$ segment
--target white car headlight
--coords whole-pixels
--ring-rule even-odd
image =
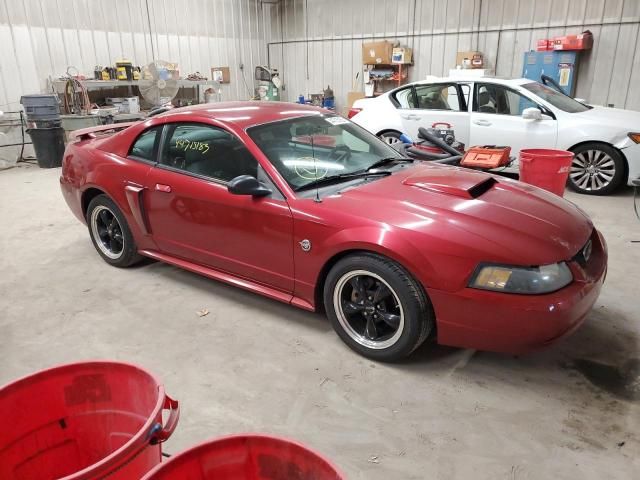
[[[497,265],[480,265],[472,277],[468,287],[473,288],[519,294],[541,294],[554,292],[571,283],[573,279],[572,273],[565,262],[537,267],[516,267]]]
[[[640,143],[640,133],[636,133],[630,132],[629,134],[628,132],[628,137],[636,143]]]

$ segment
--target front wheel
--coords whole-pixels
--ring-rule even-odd
[[[395,361],[407,356],[422,344],[434,328],[434,315],[429,301],[421,285],[416,282],[406,270],[396,263],[381,256],[363,253],[346,257],[338,262],[330,271],[326,280],[324,292],[324,302],[326,311],[335,331],[349,347],[366,357],[381,361]]]
[[[389,131],[379,134],[378,136],[381,140],[390,145],[394,145],[399,143],[403,143],[401,139],[401,133],[394,131]]]
[[[568,184],[572,190],[582,194],[601,195],[608,195],[618,188],[624,180],[625,170],[625,159],[619,151],[608,145],[596,143],[588,143],[573,149],[574,157],[570,170]]]

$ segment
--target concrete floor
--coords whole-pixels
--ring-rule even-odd
[[[47,170],[24,166],[0,172],[0,353],[0,384],[55,364],[101,357],[138,363],[164,379],[168,393],[181,401],[183,417],[164,451],[174,453],[209,438],[235,432],[269,432],[304,441],[336,462],[351,479],[623,479],[640,478],[640,287],[640,242],[640,223],[633,214],[630,189],[608,198],[566,195],[588,212],[605,235],[610,251],[609,275],[601,296],[584,326],[574,336],[544,351],[521,358],[427,345],[401,365],[376,364],[360,357],[343,345],[324,318],[155,262],[125,271],[107,266],[95,252],[85,227],[72,216],[58,190],[59,169]],[[212,313],[200,318],[195,312],[205,308]]]

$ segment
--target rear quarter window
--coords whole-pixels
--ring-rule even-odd
[[[160,125],[155,127],[151,127],[140,134],[133,143],[128,156],[131,157],[151,162],[155,162],[160,135],[162,128]]]

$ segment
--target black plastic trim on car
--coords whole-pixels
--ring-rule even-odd
[[[469,194],[472,198],[477,198],[491,189],[494,185],[498,183],[497,179],[490,177],[485,180],[472,187],[467,190]]]

